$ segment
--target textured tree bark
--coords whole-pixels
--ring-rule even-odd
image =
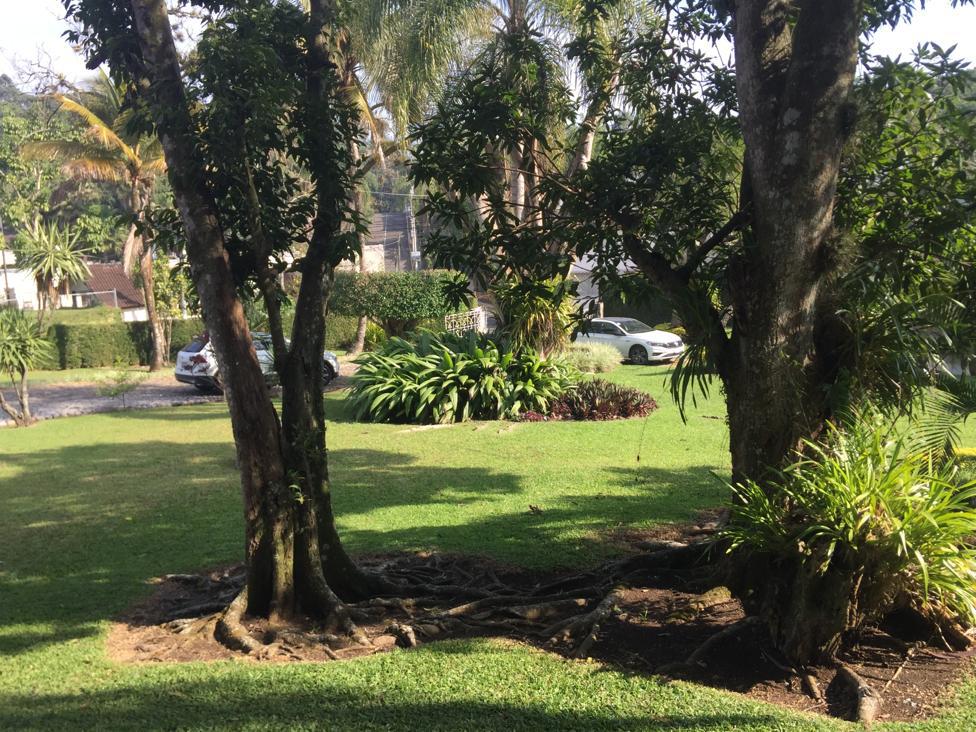
[[[734,28],[737,89],[745,150],[745,174],[750,216],[741,255],[729,266],[734,315],[728,370],[725,381],[728,398],[733,468],[736,479],[760,478],[768,467],[779,467],[804,438],[817,436],[827,414],[826,391],[821,377],[829,354],[818,353],[815,340],[819,300],[832,267],[829,245],[837,178],[852,111],[848,99],[854,81],[862,8],[859,0],[825,0],[800,6],[784,0],[740,0],[735,3]]]
[[[152,269],[153,260],[151,246],[138,231],[136,223],[131,226],[123,251],[123,269],[127,276],[132,277],[135,261],[139,262],[143,293],[151,337],[150,371],[160,371],[168,359],[168,342],[156,306],[154,291],[154,275]],[[130,187],[130,210],[140,221],[144,221],[144,208],[151,194],[151,187],[146,190],[144,197],[139,179],[135,177]]]
[[[0,409],[8,415],[17,427],[29,426],[35,421],[31,413],[27,372],[21,372],[19,381],[14,384],[19,406],[18,409],[8,402],[0,392]]]
[[[146,304],[148,321],[150,327],[152,346],[149,368],[150,372],[162,370],[167,360],[168,344],[165,332],[157,310],[154,292],[153,256],[151,247],[144,245],[142,255],[140,259],[140,269],[142,278],[144,299]]]

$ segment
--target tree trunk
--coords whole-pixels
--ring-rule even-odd
[[[151,336],[151,353],[149,367],[150,372],[160,371],[167,361],[168,352],[165,333],[156,306],[154,291],[153,257],[151,246],[144,246],[140,261],[140,267],[143,293],[146,307]]]
[[[735,4],[734,29],[737,94],[745,150],[743,194],[751,215],[741,250],[729,264],[728,278],[733,307],[732,335],[723,354],[722,376],[727,396],[734,481],[757,480],[776,500],[777,482],[768,470],[783,466],[805,439],[817,438],[828,416],[830,354],[817,350],[818,319],[825,288],[836,262],[829,249],[837,178],[852,113],[848,99],[854,79],[863,5],[857,0],[826,0],[798,5],[777,0],[740,0]],[[795,663],[804,664],[829,657],[859,620],[854,617],[862,568],[853,565],[839,572],[836,557],[825,574],[818,571],[818,561],[775,557],[759,564],[737,591],[746,606],[765,620],[776,646]],[[741,560],[756,565],[755,557]]]
[[[283,393],[284,436],[252,344],[241,301],[237,295],[223,236],[208,190],[202,162],[196,152],[196,140],[164,0],[131,0],[142,63],[132,68],[154,116],[167,162],[169,179],[187,234],[187,251],[203,314],[219,361],[234,434],[244,502],[247,612],[267,616],[290,616],[298,607],[324,618],[341,611],[338,600],[325,583],[318,548],[316,501],[303,499],[321,473],[325,458],[323,414],[321,408],[321,329],[295,344],[286,369],[292,384]],[[308,314],[315,304],[300,296],[295,329],[315,324]],[[303,276],[303,289],[321,288],[313,268]],[[313,16],[323,23],[332,19],[317,2],[313,2]],[[320,58],[312,71],[323,73]],[[313,33],[313,40],[325,42],[321,33]],[[316,222],[316,232],[321,238],[324,227]],[[296,476],[291,468],[304,468]]]
[[[367,315],[360,315],[355,340],[348,354],[351,358],[357,356],[364,351],[368,320]],[[351,162],[357,169],[360,162],[360,155],[358,145],[355,140],[351,140],[348,146]],[[362,209],[362,197],[361,192],[357,186],[351,193],[352,207],[359,214]],[[364,243],[359,236],[360,250],[358,264],[358,270],[360,275],[368,274],[365,260]],[[377,148],[382,149],[382,141],[374,141]],[[350,69],[346,74],[353,74],[355,69]],[[349,83],[348,79],[345,83]]]
[[[829,246],[837,178],[851,115],[849,94],[853,84],[862,11],[859,0],[827,0],[803,5],[793,21],[793,5],[776,0],[742,0],[735,5],[735,61],[741,125],[745,142],[745,192],[752,212],[741,255],[730,264],[729,276],[734,315],[727,388],[733,464],[736,479],[761,478],[767,467],[779,467],[804,438],[817,436],[827,415],[826,390],[822,379],[824,354],[818,354],[815,342],[819,299],[833,266]]]
[[[20,372],[19,382],[13,382],[13,378],[11,377],[20,407],[16,408],[5,399],[0,392],[0,409],[8,415],[17,427],[29,426],[35,421],[31,413],[30,407],[28,383],[26,371]]]

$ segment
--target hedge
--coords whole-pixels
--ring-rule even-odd
[[[49,328],[47,337],[55,346],[54,366],[61,369],[111,366],[118,362],[129,364],[148,364],[151,353],[151,337],[149,324],[145,322],[129,323],[118,322],[101,324],[54,324]],[[177,352],[205,329],[201,319],[189,319],[173,322],[169,357],[174,358]]]
[[[355,316],[366,315],[383,328],[387,336],[402,336],[418,327],[421,322],[440,318],[453,311],[451,291],[460,287],[459,274],[441,270],[403,272],[381,272],[362,274],[344,272],[337,274],[330,298],[330,308],[332,312]]]
[[[67,369],[112,366],[119,362],[130,364],[148,364],[151,353],[151,336],[148,322],[129,323],[117,322],[100,324],[54,324],[48,329],[47,338],[54,344],[53,355],[45,367]],[[326,347],[333,349],[348,348],[355,340],[358,323],[358,317],[329,315],[326,320]],[[196,336],[206,329],[201,319],[173,321],[170,348],[170,360]]]

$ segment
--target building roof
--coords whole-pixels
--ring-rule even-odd
[[[97,293],[98,300],[104,305],[111,307],[115,307],[117,294],[117,306],[121,309],[143,308],[145,303],[142,294],[125,274],[121,263],[89,263],[90,275],[84,283],[88,290]]]

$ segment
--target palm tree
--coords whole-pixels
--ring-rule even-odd
[[[138,260],[153,345],[150,370],[158,370],[164,365],[167,355],[164,330],[156,308],[153,290],[152,246],[142,232],[146,209],[150,203],[157,176],[163,174],[166,168],[161,146],[156,138],[127,135],[124,131],[127,113],[123,110],[124,92],[102,72],[89,92],[83,94],[84,101],[70,99],[60,94],[53,95],[62,110],[77,116],[86,126],[82,140],[53,140],[30,143],[24,150],[25,156],[60,160],[65,173],[73,179],[118,183],[125,185],[132,222],[122,253],[123,269],[131,277]]]
[[[450,71],[462,65],[468,58],[472,42],[487,37],[495,10],[490,0],[402,0],[392,3],[388,0],[346,3],[343,14],[346,24],[337,35],[335,53],[347,98],[360,113],[360,124],[369,137],[369,164],[384,166],[388,152],[401,152],[408,124],[420,121],[431,103],[444,87]],[[368,319],[361,315],[351,356],[363,350]],[[351,158],[355,167],[360,165],[360,153],[357,141],[350,141]],[[358,211],[362,206],[362,191],[355,190],[352,205]],[[393,122],[393,141],[389,140],[387,115]],[[365,257],[359,257],[359,271],[365,274]]]
[[[50,351],[51,345],[42,335],[39,324],[35,322],[25,313],[14,308],[0,308],[0,373],[9,377],[17,396],[18,406],[8,402],[0,392],[0,409],[7,413],[17,426],[26,426],[31,424],[34,420],[30,410],[27,376],[29,371],[37,367],[43,357]]]
[[[79,245],[79,236],[68,227],[61,228],[56,223],[46,224],[37,222],[28,226],[15,241],[14,247],[18,265],[23,269],[30,272],[36,283],[40,307],[38,311],[38,327],[42,323],[45,311],[55,308],[59,288],[64,290],[72,280],[82,280],[88,276],[89,271],[84,259],[88,251]]]

